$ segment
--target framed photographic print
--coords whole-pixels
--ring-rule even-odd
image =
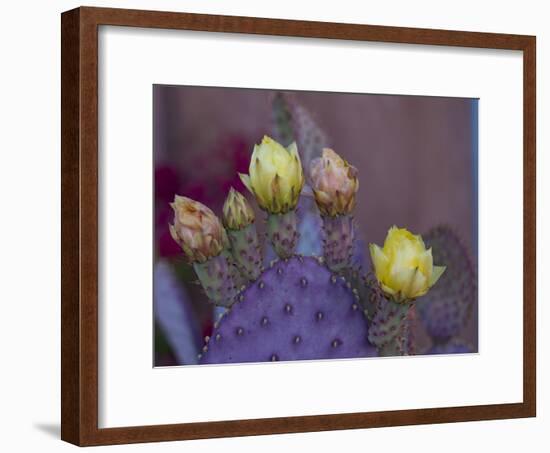
[[[62,439],[81,446],[528,417],[536,415],[535,218],[535,37],[514,35],[83,7],[62,14]]]

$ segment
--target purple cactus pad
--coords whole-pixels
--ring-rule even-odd
[[[261,275],[259,279],[244,290],[238,300],[217,324],[199,362],[205,364],[255,362],[324,359],[372,357],[377,355],[376,349],[368,342],[368,322],[345,278],[335,276],[314,257],[296,257],[278,261]]]
[[[448,227],[442,226],[433,229],[424,236],[426,246],[432,248],[434,264],[446,266],[446,270],[437,283],[430,289],[426,295],[418,299],[417,304],[419,314],[428,334],[440,343],[459,334],[468,321],[472,311],[477,302],[477,277],[469,253],[457,235]]]

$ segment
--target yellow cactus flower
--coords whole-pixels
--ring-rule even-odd
[[[359,187],[359,181],[357,177],[357,169],[350,165],[335,152],[330,148],[323,149],[322,157],[314,159],[310,166],[310,175],[312,188],[316,203],[322,215],[327,216],[333,216],[349,214],[353,209],[355,205],[355,195]]]
[[[268,136],[264,136],[262,141],[259,145],[255,145],[249,168],[249,175],[240,174],[241,181],[255,197],[261,208],[272,214],[283,214],[295,208],[304,184],[304,177],[301,163],[296,144],[292,143],[287,149]]]
[[[186,197],[176,195],[174,202],[170,204],[174,211],[174,223],[168,226],[172,237],[181,247],[189,262],[197,262],[202,263],[212,257],[219,255],[227,244],[228,240],[224,229],[219,219],[209,208],[198,202]]]
[[[239,230],[244,228],[254,222],[255,218],[254,211],[246,199],[242,194],[231,187],[230,191],[223,206],[223,222],[226,227],[233,230]]]
[[[386,295],[396,302],[405,302],[424,295],[437,281],[445,270],[446,266],[434,266],[431,248],[427,250],[420,235],[414,235],[406,229],[392,226],[389,230],[382,249],[377,244],[369,244],[370,253],[376,276],[382,290]]]

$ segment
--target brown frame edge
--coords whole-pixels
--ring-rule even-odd
[[[423,29],[226,16],[150,11],[82,7],[62,14],[61,27],[62,140],[61,165],[62,212],[61,343],[61,439],[82,446],[318,431],[532,417],[536,416],[536,166],[535,158],[536,110],[536,38],[532,36]],[[293,417],[98,429],[98,322],[97,299],[98,256],[97,231],[98,181],[97,177],[98,137],[98,47],[97,37],[99,25],[108,25],[335,39],[518,50],[523,51],[524,83],[524,330],[523,397],[522,403]]]

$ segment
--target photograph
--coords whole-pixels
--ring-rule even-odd
[[[435,354],[478,353],[477,255],[478,251],[478,99],[468,98],[187,86],[153,85],[154,238],[153,289],[154,367],[308,360],[357,359]]]
[[[376,452],[467,453],[489,444],[498,453],[549,453],[550,392],[544,389],[550,375],[550,278],[550,202],[550,127],[550,89],[550,30],[544,2],[526,0],[512,7],[496,1],[443,3],[432,0],[384,2],[253,2],[246,0],[203,2],[191,0],[57,1],[3,2],[1,95],[2,126],[2,302],[2,452],[64,453],[93,446],[93,452],[226,453],[334,452],[359,446]]]

